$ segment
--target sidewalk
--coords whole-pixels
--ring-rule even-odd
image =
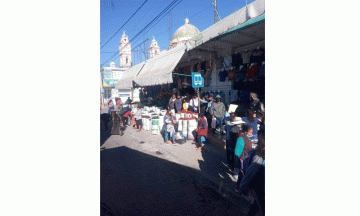
[[[220,137],[219,135],[209,135],[208,138],[210,143],[205,145],[202,150],[197,150],[195,144],[192,144],[192,139],[183,144],[173,145],[165,145],[164,138],[160,135],[152,135],[150,131],[143,130],[139,132],[131,127],[133,126],[128,126],[124,136],[112,135],[101,147],[101,149],[108,149],[121,146],[121,141],[126,142],[128,147],[142,152],[146,152],[151,155],[165,159],[200,171],[202,176],[214,183],[210,187],[224,197],[228,198],[231,202],[247,206],[249,203],[235,192],[235,187],[236,181],[232,174],[231,170],[226,166],[227,162],[226,158],[224,136]]]

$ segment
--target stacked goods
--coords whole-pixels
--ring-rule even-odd
[[[185,113],[181,112],[180,114],[180,118],[185,118]]]
[[[164,122],[164,117],[165,116],[161,115],[159,117],[159,130],[162,131],[163,130]]]
[[[195,131],[197,127],[197,122],[195,118],[191,118],[193,119],[189,119],[188,122],[188,139],[193,140],[196,138],[194,136],[195,132]]]
[[[161,110],[159,109],[161,108],[157,107],[155,109],[155,113],[158,115],[160,115]]]
[[[181,119],[179,119],[178,122],[178,131],[182,131],[183,127],[182,124],[183,120]]]
[[[188,120],[187,119],[183,119],[182,124],[182,133],[185,139],[186,138],[188,137]]]
[[[144,116],[143,119],[143,128],[146,130],[150,130],[150,118],[151,120],[150,116]]]
[[[151,120],[152,119],[157,117],[159,116],[155,113],[150,113]]]
[[[152,134],[159,135],[160,133],[159,123],[159,119],[158,117],[154,117],[152,120]]]
[[[151,130],[151,118],[149,117],[147,118],[146,119],[146,125],[147,123],[146,127],[147,126],[146,130],[149,130],[147,131]]]
[[[144,119],[145,115],[142,115],[142,119],[140,120],[142,120],[142,124],[143,126],[142,127],[144,128],[145,121],[145,117]]]

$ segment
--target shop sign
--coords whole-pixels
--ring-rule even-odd
[[[106,87],[115,87],[116,83],[120,80],[118,79],[104,79],[103,82],[103,86]]]
[[[193,88],[197,88],[204,87],[204,79],[201,74],[202,73],[196,72],[192,72],[192,86]]]

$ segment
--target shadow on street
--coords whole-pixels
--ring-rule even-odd
[[[234,203],[221,196],[213,188],[217,187],[214,183],[204,178],[201,172],[197,170],[177,164],[161,158],[162,154],[159,152],[154,152],[152,156],[123,146],[121,147],[103,150],[100,152],[101,164],[101,215],[230,215],[244,215],[248,210],[249,204],[239,198],[239,202]],[[220,161],[206,161],[200,166],[208,171],[217,168],[210,165]],[[207,156],[204,151],[204,160]]]

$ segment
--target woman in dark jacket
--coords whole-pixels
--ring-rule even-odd
[[[249,190],[254,198],[254,202],[253,202],[247,215],[256,215],[259,211],[260,215],[265,215],[265,131],[259,131],[258,136],[258,145],[256,149],[252,150],[253,156],[249,157],[250,164],[246,170],[245,174],[240,184],[239,190],[244,197],[248,196]]]

